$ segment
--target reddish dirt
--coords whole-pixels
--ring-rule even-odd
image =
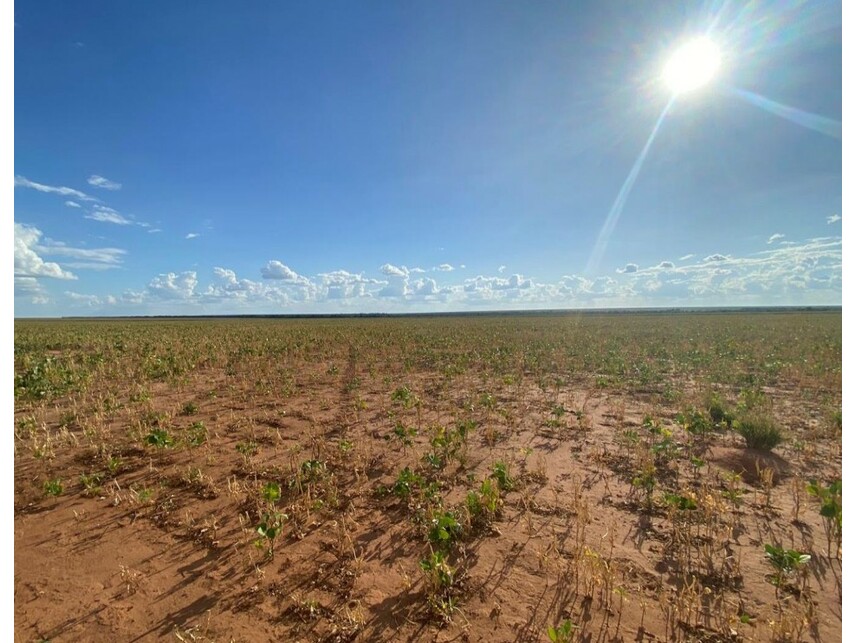
[[[692,438],[668,419],[675,411],[642,391],[622,393],[566,384],[556,391],[555,402],[570,410],[553,427],[545,393],[531,380],[499,387],[494,406],[478,404],[481,382],[458,379],[450,389],[440,376],[409,374],[406,384],[425,402],[421,410],[391,401],[396,385],[342,363],[339,377],[328,376],[327,365],[302,366],[291,397],[253,392],[253,385],[217,372],[198,372],[179,389],[164,383],[150,386],[149,412],[171,414],[169,429],[176,436],[199,420],[209,431],[205,444],[162,449],[146,446],[132,428],[142,406],[129,405],[61,427],[65,404],[17,408],[15,421],[35,417],[29,436],[15,442],[15,641],[21,641],[379,641],[547,641],[547,628],[570,618],[577,626],[575,641],[770,640],[778,627],[787,629],[790,612],[813,618],[801,628],[801,641],[841,640],[841,563],[834,543],[830,558],[817,502],[804,492],[809,477],[841,477],[841,451],[836,438],[822,439],[821,419],[784,413],[780,418],[795,441],[767,454],[749,452],[732,432],[712,434],[698,479],[684,457],[657,486],[693,490],[702,502],[709,491],[715,514],[732,515],[735,529],[711,555],[721,572],[687,587],[677,565],[669,513],[659,501],[647,512],[643,493],[632,485],[631,452],[617,440],[626,429],[642,430],[643,416],[654,412],[684,447]],[[420,563],[429,548],[405,501],[377,490],[391,487],[403,466],[430,472],[421,457],[430,450],[430,425],[451,426],[465,414],[478,420],[468,440],[464,467],[453,459],[440,473],[446,507],[459,505],[501,459],[519,483],[504,495],[501,516],[451,549],[458,577],[449,623],[429,610]],[[271,560],[254,544],[262,484],[276,480],[285,487],[304,461],[313,459],[324,463],[323,479],[304,501],[299,493],[284,493],[280,506],[290,518]],[[798,601],[799,578],[777,591],[762,546],[770,542],[813,554]],[[391,438],[395,419],[422,428],[408,447]],[[102,471],[101,487],[88,495],[79,475]],[[44,480],[62,478],[63,494],[45,497]],[[758,472],[767,467],[775,473],[769,500]],[[114,475],[107,472],[105,448],[122,460]],[[258,451],[245,457],[235,447],[255,441]],[[723,499],[732,484],[740,493],[740,505]],[[179,409],[191,399],[199,410],[182,416]],[[701,565],[701,545],[690,556]],[[787,401],[789,390],[771,393]],[[356,375],[362,385],[349,390]]]

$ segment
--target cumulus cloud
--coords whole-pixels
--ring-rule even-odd
[[[23,277],[31,278],[44,277],[67,280],[72,280],[77,278],[74,274],[61,268],[57,263],[44,261],[36,251],[42,232],[37,228],[15,222],[14,227],[14,274],[16,278]]]
[[[772,235],[771,235],[767,241],[768,246],[778,240],[785,238],[785,235],[780,233],[776,233]]]
[[[500,265],[498,268],[498,273],[502,274],[506,269],[508,267],[505,265]]]
[[[81,294],[73,291],[67,291],[63,294],[73,302],[78,304],[82,304],[90,307],[100,305],[103,303],[98,296],[94,295]]]
[[[173,272],[159,275],[139,292],[127,291],[113,300],[128,309],[167,314],[198,310],[206,312],[269,312],[286,310],[296,312],[391,312],[480,309],[485,310],[585,307],[594,308],[607,307],[717,305],[757,305],[835,303],[841,299],[841,237],[824,237],[790,245],[761,245],[765,250],[744,256],[714,255],[677,265],[667,261],[620,275],[583,276],[572,274],[544,283],[520,274],[469,277],[443,286],[405,266],[383,265],[377,279],[343,269],[320,273],[311,278],[303,277],[281,262],[272,259],[261,269],[263,280],[244,279],[233,270],[215,266],[208,285],[199,283],[196,272]],[[86,260],[119,261],[122,255],[109,252],[116,249],[69,249],[61,243],[31,238],[24,244],[41,259],[42,247],[54,250],[63,258]],[[16,294],[44,298],[38,278],[22,273],[16,275]],[[98,305],[92,296],[67,294],[65,299],[83,306]],[[106,297],[99,297],[102,304],[110,303]],[[83,254],[103,252],[103,256]]]
[[[453,266],[447,263],[445,263],[440,265],[433,268],[433,270],[443,272],[450,272],[454,270]]]
[[[186,234],[185,239],[193,239],[198,237],[201,236],[200,233],[192,233],[194,232]]]
[[[408,277],[409,273],[409,269],[404,266],[398,267],[388,263],[381,266],[380,271],[381,272],[386,275],[395,277],[404,278]]]
[[[617,269],[616,272],[620,274],[631,274],[635,273],[639,270],[639,266],[637,264],[629,263],[623,268]]]
[[[387,263],[380,267],[379,271],[387,277],[386,284],[378,293],[379,297],[392,298],[402,298],[406,296],[410,293],[409,286],[410,270],[405,266],[397,266]]]
[[[52,186],[35,182],[19,175],[15,175],[14,185],[17,187],[22,187],[36,190],[40,192],[58,194],[63,196],[72,197],[85,201],[93,201],[97,200],[81,191],[71,188],[60,186]]]
[[[826,220],[828,224],[832,224],[837,222],[841,220],[843,218],[838,214],[833,214],[835,215],[827,216]]]
[[[104,177],[97,175],[91,175],[87,181],[90,185],[99,188],[114,191],[121,190],[122,184],[112,181]]]
[[[156,298],[163,299],[189,299],[193,298],[195,289],[198,283],[197,274],[195,271],[187,271],[177,274],[172,272],[159,275],[148,284],[146,292]]]
[[[286,265],[279,261],[275,260],[270,260],[261,270],[261,274],[264,279],[277,280],[299,284],[308,284],[309,280],[305,277],[301,276]]]
[[[345,270],[338,270],[319,274],[320,284],[318,295],[323,300],[337,300],[366,297],[370,294],[367,290],[368,286],[383,284],[379,281],[367,278],[360,274],[351,273]]]
[[[434,279],[428,278],[424,278],[416,281],[413,287],[413,293],[418,296],[423,297],[437,295],[440,291]]]

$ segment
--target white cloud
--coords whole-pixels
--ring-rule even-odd
[[[73,201],[68,200],[70,201],[65,201],[65,205],[69,207],[75,208],[79,208],[83,207],[79,204]]]
[[[413,291],[415,295],[424,297],[427,296],[432,296],[438,294],[440,290],[434,280],[430,278],[424,278],[416,281],[414,285]]]
[[[637,264],[629,263],[623,268],[617,269],[616,272],[620,274],[631,274],[635,273],[639,270],[639,266]]]
[[[500,265],[498,268],[498,273],[502,273],[501,274],[506,270],[507,266],[505,265]]]
[[[445,263],[433,268],[433,270],[437,271],[446,272],[450,272],[454,270],[453,266],[447,263]]]
[[[309,284],[309,280],[305,277],[300,275],[281,262],[276,260],[270,260],[261,270],[261,274],[264,279],[278,280],[292,283],[305,285]]]
[[[696,255],[692,254],[687,254],[681,257],[680,257],[679,261],[686,261],[694,257]]]
[[[23,187],[33,189],[45,193],[55,193],[63,196],[74,197],[80,200],[89,201],[95,201],[98,200],[76,189],[65,187],[50,186],[32,181],[20,175],[15,175],[14,185],[17,187]]]
[[[200,233],[188,233],[187,235],[186,233],[185,239],[193,239],[198,237],[201,236]]]
[[[780,233],[776,233],[772,235],[771,235],[767,241],[768,246],[769,245],[780,239],[786,238],[785,237],[785,235]]]
[[[384,274],[390,276],[402,278],[407,278],[409,273],[409,269],[404,266],[398,267],[388,263],[381,266],[380,271]]]
[[[468,278],[442,285],[404,266],[386,264],[379,269],[385,278],[377,279],[343,269],[321,273],[312,278],[303,277],[281,262],[271,259],[261,270],[263,281],[244,280],[233,270],[215,266],[209,284],[199,284],[196,272],[160,274],[139,292],[129,291],[112,299],[119,309],[157,314],[179,314],[195,311],[227,314],[231,312],[394,312],[473,309],[488,310],[584,307],[590,308],[648,306],[787,305],[835,303],[841,299],[841,238],[827,236],[792,245],[761,245],[767,250],[744,256],[710,255],[693,263],[675,265],[669,260],[617,276],[592,276],[566,275],[556,281],[542,283],[520,274]],[[71,259],[119,261],[122,255],[110,254],[110,249],[68,249],[60,243],[30,239],[28,248],[40,256],[42,247],[50,248]],[[37,278],[19,273],[16,277],[16,294],[28,297],[45,297]],[[89,295],[67,295],[67,300],[86,305],[98,305]],[[84,253],[106,251],[108,255],[87,257]],[[102,304],[110,303],[106,295],[99,298]]]
[[[90,185],[103,189],[114,191],[121,190],[122,184],[112,181],[104,177],[97,175],[91,175],[87,181]]]
[[[84,215],[84,218],[96,221],[110,223],[118,225],[129,225],[133,223],[131,220],[125,217],[113,209],[105,206],[96,205],[89,214]]]
[[[158,228],[152,228],[146,231],[149,233],[158,233],[162,232],[162,230]]]
[[[833,214],[835,215],[827,216],[826,220],[828,224],[832,224],[837,222],[841,220],[843,218],[838,214]]]
[[[99,248],[89,249],[69,247],[65,244],[60,242],[46,241],[45,243],[34,246],[35,250],[42,254],[57,256],[62,256],[84,261],[88,264],[96,264],[107,265],[111,267],[117,267],[122,261],[123,256],[126,254],[126,250],[115,248]]]
[[[384,283],[377,280],[367,278],[360,274],[351,273],[345,270],[337,270],[327,273],[321,273],[319,277],[321,281],[321,286],[318,291],[318,297],[329,300],[337,300],[366,297],[371,296],[366,287]]]
[[[74,274],[63,269],[57,263],[44,261],[35,250],[43,233],[34,227],[15,222],[14,227],[14,277],[46,277],[58,279],[71,280],[77,278]]]
[[[426,272],[427,271],[419,267],[414,267],[416,268],[410,268],[408,269],[410,273],[421,274]]]
[[[174,273],[160,274],[147,285],[147,293],[156,298],[163,299],[190,299],[194,297],[195,293],[195,289],[198,283],[196,271],[187,271],[178,274]]]
[[[63,294],[74,303],[83,304],[90,307],[94,306],[101,305],[102,301],[98,296],[82,294],[71,291],[67,291]]]

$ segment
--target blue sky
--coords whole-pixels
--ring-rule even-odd
[[[592,307],[841,304],[842,39],[840,2],[738,2],[701,3],[285,2],[224,3],[16,2],[14,36],[15,316],[421,311]],[[686,39],[705,32],[722,48],[722,67],[710,85],[676,98],[663,120],[609,234],[598,238],[622,186],[672,94],[659,77],[669,54]]]

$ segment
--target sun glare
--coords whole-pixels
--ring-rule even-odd
[[[698,88],[709,82],[717,71],[720,65],[721,55],[718,47],[709,39],[705,37],[699,37],[684,44],[672,55],[664,69],[662,77],[664,81],[674,94],[682,94]]]

